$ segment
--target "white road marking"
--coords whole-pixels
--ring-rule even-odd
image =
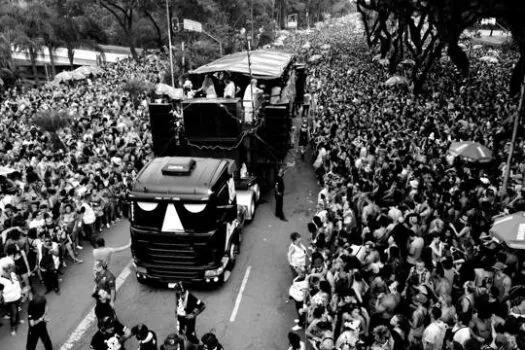
[[[90,327],[96,320],[96,318],[93,307],[80,323],[67,340],[60,348],[60,350],[69,350],[73,349],[76,343],[81,340],[83,336]],[[130,261],[125,267],[116,279],[116,290],[118,291],[125,281],[131,272],[131,268],[132,261]]]
[[[236,299],[232,313],[230,318],[230,322],[234,322],[237,315],[238,311],[242,298],[243,293],[245,288],[250,274],[251,268],[251,266],[248,266],[238,294]]]

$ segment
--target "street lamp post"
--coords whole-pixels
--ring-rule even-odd
[[[171,20],[170,16],[168,0],[166,0],[166,10],[167,20],[168,30],[169,50],[170,63],[171,83],[172,87],[175,87],[174,79],[173,62],[172,42],[171,37]]]

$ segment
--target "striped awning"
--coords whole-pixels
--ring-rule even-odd
[[[275,79],[281,77],[286,68],[291,62],[293,55],[285,52],[265,50],[250,51],[251,71],[253,77],[259,79]],[[193,74],[202,74],[218,72],[222,71],[249,75],[248,58],[247,52],[240,52],[228,55],[202,66],[190,72]]]

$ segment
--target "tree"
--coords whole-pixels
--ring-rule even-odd
[[[49,134],[52,143],[55,150],[60,149],[66,150],[66,147],[58,135],[59,131],[69,126],[71,122],[71,118],[67,112],[63,110],[58,111],[54,110],[48,110],[38,113],[32,120],[33,124],[34,124],[42,131]]]
[[[140,8],[140,0],[97,0],[97,4],[112,14],[124,33],[128,42],[128,45],[133,59],[138,60],[138,55],[136,49],[136,45],[134,37],[134,20],[136,15]]]
[[[61,0],[56,3],[55,7],[57,15],[53,23],[54,34],[52,43],[57,46],[62,45],[66,47],[70,68],[73,69],[73,65],[75,58],[75,49],[83,47],[84,48],[98,51],[104,58],[104,49],[96,42],[105,42],[106,38],[95,22],[85,14],[81,5],[74,1],[67,1]]]
[[[128,93],[133,103],[135,108],[137,108],[140,102],[140,97],[145,93],[153,89],[152,85],[147,82],[141,80],[135,79],[130,79],[121,86],[122,90]]]

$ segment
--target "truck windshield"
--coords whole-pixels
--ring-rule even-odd
[[[152,229],[156,231],[179,232],[208,232],[214,229],[215,223],[215,214],[214,205],[210,205],[209,202],[192,203],[176,202],[148,202],[132,201],[132,212],[131,223],[133,226]]]

